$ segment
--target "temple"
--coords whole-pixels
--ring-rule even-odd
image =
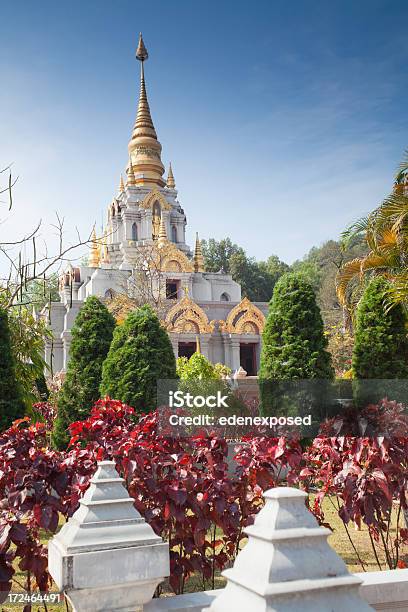
[[[198,233],[193,251],[186,243],[187,217],[179,202],[173,168],[169,165],[166,179],[161,156],[162,150],[152,119],[147,94],[144,65],[148,54],[141,34],[136,55],[141,64],[140,92],[136,119],[128,146],[128,160],[125,180],[120,176],[118,192],[108,206],[106,226],[101,236],[93,232],[87,265],[76,267],[69,266],[60,277],[60,302],[50,303],[49,322],[53,337],[46,344],[46,360],[53,373],[66,369],[69,358],[72,326],[84,300],[93,294],[110,304],[117,318],[123,317],[123,312],[143,303],[152,303],[170,336],[175,356],[191,356],[199,345],[201,352],[213,362],[223,363],[236,372],[241,368],[251,377],[258,373],[261,339],[267,308],[265,303],[254,304],[241,296],[241,287],[224,271],[206,272]]]

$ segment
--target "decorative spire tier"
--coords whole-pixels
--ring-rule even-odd
[[[151,116],[147,96],[144,72],[144,62],[148,59],[148,54],[141,34],[140,33],[138,47],[136,53],[136,57],[141,63],[141,72],[140,91],[138,109],[135,123],[131,139],[128,146],[130,157],[133,163],[136,185],[143,185],[164,187],[166,183],[163,177],[164,171],[164,167],[161,161],[161,152],[162,148],[156,133]]]
[[[198,233],[196,233],[196,239],[194,255],[194,271],[197,272],[204,272],[205,270],[204,259],[203,257],[201,243],[199,239]]]
[[[168,172],[166,186],[171,189],[175,189],[176,186],[171,164],[170,162]]]
[[[97,240],[95,229],[94,227],[92,233],[91,237],[91,241],[89,259],[89,266],[92,267],[99,267],[100,263],[100,246]]]

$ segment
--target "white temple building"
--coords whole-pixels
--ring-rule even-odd
[[[144,64],[148,56],[141,34],[136,56],[141,63],[140,93],[136,120],[128,147],[129,161],[126,170],[126,181],[121,177],[118,192],[108,207],[106,228],[101,238],[94,233],[87,266],[68,267],[60,278],[60,301],[50,304],[50,326],[54,336],[46,345],[46,359],[53,373],[66,369],[69,358],[72,324],[85,299],[94,294],[108,304],[117,300],[129,303],[129,310],[135,303],[152,302],[169,333],[175,356],[189,356],[195,351],[198,339],[201,352],[213,362],[224,363],[236,372],[241,366],[249,376],[256,375],[259,365],[261,338],[268,305],[264,303],[254,304],[241,296],[241,287],[224,271],[206,273],[198,234],[193,253],[186,243],[185,236],[187,221],[186,215],[178,200],[178,194],[172,169],[170,164],[166,181],[163,177],[165,170],[161,160],[161,147],[152,120],[146,91]]]

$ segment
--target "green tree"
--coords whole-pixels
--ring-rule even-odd
[[[110,350],[103,366],[101,389],[102,394],[107,395],[131,405],[140,413],[147,412],[155,408],[156,400],[157,380],[176,379],[176,363],[170,339],[154,311],[149,305],[145,305],[130,313],[124,323],[116,328]]]
[[[222,270],[226,273],[230,273],[230,258],[235,254],[244,252],[242,248],[232,242],[230,238],[226,238],[219,241],[211,238],[207,241],[203,239],[201,243],[206,269],[210,272],[217,272]]]
[[[20,418],[24,415],[24,405],[20,393],[20,387],[17,380],[15,362],[13,355],[10,338],[10,332],[7,312],[0,307],[0,430],[7,428],[15,419]]]
[[[402,305],[398,304],[390,309],[386,307],[385,301],[391,284],[382,277],[376,277],[367,286],[357,309],[355,340],[352,362],[353,375],[359,379],[403,379],[408,378],[408,343],[406,323],[406,317]]]
[[[287,273],[276,284],[263,334],[263,342],[259,375],[260,379],[261,409],[263,414],[276,414],[280,412],[295,415],[300,414],[302,407],[313,402],[313,409],[318,421],[322,413],[324,394],[328,392],[327,385],[321,384],[321,379],[333,379],[334,375],[330,354],[327,350],[327,339],[324,333],[323,323],[314,290],[301,274]],[[293,379],[300,379],[296,386],[290,382]]]
[[[99,388],[102,376],[102,365],[108,353],[112,338],[115,325],[115,320],[106,307],[97,297],[93,296],[87,298],[77,316],[73,327],[69,361],[66,376],[58,400],[58,412],[53,435],[54,444],[59,448],[64,448],[69,440],[68,427],[70,423],[87,417],[94,402],[100,398]]]

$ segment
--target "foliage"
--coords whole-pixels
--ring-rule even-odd
[[[0,431],[7,427],[17,418],[24,415],[24,407],[23,400],[18,381],[16,371],[16,364],[11,345],[9,322],[8,312],[0,308]]]
[[[337,291],[341,304],[349,304],[350,285],[354,282],[377,275],[383,276],[391,281],[387,296],[390,303],[401,304],[406,308],[408,301],[408,276],[407,271],[408,237],[408,158],[407,155],[397,174],[393,192],[373,211],[366,217],[360,219],[345,231],[343,235],[343,242],[347,246],[351,240],[357,237],[365,241],[368,252],[365,256],[356,258],[342,266],[337,279]]]
[[[389,286],[389,282],[378,276],[369,283],[358,306],[354,348],[352,364],[354,376],[361,379],[402,379],[408,377],[408,343],[405,314],[400,304],[388,310],[384,304]]]
[[[328,339],[328,349],[331,355],[336,378],[342,378],[347,377],[351,367],[354,343],[354,339],[351,333],[347,330],[345,330],[342,324],[338,324],[332,325],[325,332]]]
[[[95,296],[87,298],[77,316],[73,327],[69,361],[66,376],[58,400],[58,412],[53,437],[55,445],[59,448],[64,448],[69,440],[68,425],[82,417],[86,417],[93,403],[100,397],[99,388],[102,376],[102,365],[108,353],[112,338],[115,321],[105,306]]]
[[[264,379],[291,379],[295,378],[304,379],[317,378],[324,379],[333,377],[333,370],[330,355],[327,350],[327,339],[324,334],[322,320],[313,289],[301,275],[291,273],[283,276],[276,285],[270,305],[269,311],[263,334],[263,344],[261,358],[260,377]]]
[[[401,555],[402,547],[408,544],[408,530],[401,526],[403,511],[407,509],[408,459],[408,437],[397,435],[389,437],[320,436],[315,438],[303,457],[304,467],[299,473],[299,484],[308,491],[317,491],[314,502],[313,511],[320,522],[324,522],[324,514],[321,506],[326,495],[336,507],[339,515],[342,519],[346,534],[352,545],[357,558],[364,571],[365,564],[354,543],[350,522],[359,530],[364,522],[368,527],[370,540],[379,569],[384,569],[380,562],[378,552],[383,551],[388,569],[401,567]],[[396,536],[391,538],[391,518],[394,504],[397,504]]]
[[[177,373],[177,377],[181,380],[220,380],[231,372],[228,367],[220,363],[214,364],[207,359],[204,355],[196,352],[189,358],[183,357],[179,357],[176,363]]]
[[[48,277],[41,279],[36,278],[27,284],[22,293],[21,303],[34,307],[36,312],[40,312],[49,302],[60,302],[58,273],[51,273]]]
[[[161,325],[157,316],[149,305],[145,305],[129,314],[124,323],[115,329],[112,343],[103,368],[101,388],[102,395],[108,395],[124,402],[134,407],[138,413],[146,411],[146,407],[155,406],[157,381],[163,379],[176,379],[176,364],[172,347],[169,337],[166,331]]]
[[[35,588],[43,592],[48,590],[51,585],[51,579],[47,567],[47,549],[40,541],[40,529],[50,536],[57,531],[59,514],[69,517],[77,507],[79,498],[86,488],[90,477],[95,469],[95,463],[89,458],[89,454],[76,449],[67,455],[52,450],[47,446],[47,425],[40,423],[32,424],[27,417],[17,421],[5,432],[0,436],[0,501],[2,512],[0,523],[0,589],[3,602],[10,589],[17,561],[19,569],[27,576],[23,586],[29,593]],[[24,612],[32,609],[28,604]]]
[[[325,522],[322,504],[325,497],[335,504],[355,553],[364,568],[364,561],[354,544],[350,523],[367,525],[376,559],[383,550],[388,568],[403,567],[403,548],[408,542],[408,530],[401,527],[402,512],[407,508],[408,452],[407,421],[403,436],[369,437],[334,436],[327,428],[304,452],[297,438],[246,436],[235,449],[236,471],[232,472],[227,466],[228,447],[225,440],[214,437],[168,438],[162,435],[157,411],[144,416],[136,424],[133,409],[123,403],[106,398],[96,402],[86,420],[73,423],[70,427],[72,438],[69,451],[51,451],[47,446],[47,424],[31,424],[27,418],[19,421],[0,437],[0,501],[3,511],[0,523],[1,591],[6,592],[10,589],[16,563],[26,573],[28,590],[37,587],[45,592],[50,586],[45,547],[40,544],[39,530],[44,529],[49,536],[57,529],[59,513],[66,518],[72,515],[96,468],[96,460],[115,459],[119,473],[126,478],[127,486],[138,510],[157,533],[169,541],[171,569],[170,583],[175,593],[183,592],[194,574],[200,576],[203,590],[214,586],[215,572],[232,564],[244,538],[243,529],[252,522],[263,503],[262,492],[278,484],[285,469],[287,482],[313,492],[314,503],[311,509],[321,523]],[[394,420],[401,411],[398,405],[384,401],[378,406],[370,407],[372,418]],[[396,507],[398,526],[395,537],[391,537],[390,527],[393,503]]]
[[[324,322],[328,326],[336,325],[344,321],[344,311],[336,292],[336,276],[344,263],[366,254],[367,247],[363,238],[357,237],[348,243],[346,249],[341,241],[330,240],[325,242],[320,247],[313,247],[304,258],[293,263],[292,270],[303,275],[313,287],[316,293],[318,304],[321,310]],[[358,292],[353,300],[358,298]]]
[[[209,239],[208,243],[202,240],[203,253],[207,270],[213,272],[223,271],[231,274],[234,280],[241,285],[242,294],[253,301],[269,301],[278,278],[289,270],[289,266],[283,262],[275,255],[270,256],[266,262],[258,262],[252,257],[248,257],[243,248],[233,243],[227,238],[218,242],[213,239]]]

